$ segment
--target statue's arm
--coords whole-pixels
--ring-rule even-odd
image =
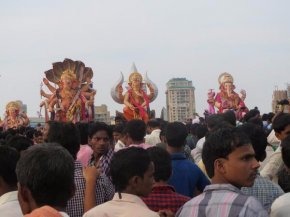
[[[53,93],[56,91],[56,87],[55,89],[49,82],[48,79],[44,78],[43,77],[43,81],[44,83],[51,92]]]

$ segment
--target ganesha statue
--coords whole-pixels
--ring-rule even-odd
[[[80,121],[89,121],[93,120],[94,113],[93,110],[94,98],[96,91],[92,88],[92,84],[91,80],[93,76],[93,72],[91,68],[85,66],[83,62],[79,61],[74,61],[66,58],[63,62],[57,62],[52,64],[53,68],[45,72],[45,77],[43,81],[49,92],[48,93],[43,90],[41,84],[41,88],[40,92],[41,96],[45,98],[45,100],[41,102],[40,107],[45,107],[45,115],[46,121],[51,120],[59,121],[64,122],[70,121],[74,123]]]
[[[4,121],[0,121],[0,127],[4,127],[3,128],[4,131],[9,129],[11,128],[16,129],[22,126],[24,126],[24,127],[29,125],[29,119],[24,111],[22,111],[22,102],[20,101],[11,101],[6,105],[6,109],[5,116],[3,120]]]
[[[219,83],[219,90],[220,90],[215,96],[215,92],[211,89],[209,90],[208,95],[208,99],[207,101],[209,105],[209,109],[208,110],[211,114],[215,113],[215,111],[214,107],[218,108],[218,113],[222,113],[228,110],[232,110],[236,112],[238,112],[246,107],[244,101],[246,97],[246,93],[244,89],[240,91],[240,95],[238,94],[234,91],[235,89],[234,80],[231,74],[230,74],[226,72],[220,75],[218,79]]]
[[[124,78],[122,71],[120,79],[112,88],[111,91],[111,95],[114,101],[120,104],[124,104],[123,115],[127,121],[134,119],[138,119],[142,120],[147,123],[149,118],[150,108],[150,103],[154,101],[158,94],[158,90],[156,85],[149,79],[147,75],[143,78],[141,74],[138,71],[134,63],[133,63],[132,67],[132,71],[129,78],[127,89],[124,94],[123,88]],[[148,88],[148,93],[147,94],[147,89]]]

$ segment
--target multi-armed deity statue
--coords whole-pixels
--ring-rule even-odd
[[[246,93],[244,89],[240,91],[240,95],[235,92],[234,89],[235,89],[234,80],[231,74],[225,72],[220,75],[218,79],[219,83],[219,87],[220,91],[215,95],[213,89],[210,89],[208,93],[208,99],[207,101],[209,105],[209,113],[213,114],[215,111],[214,107],[218,108],[218,113],[222,113],[228,110],[232,110],[239,113],[240,109],[245,109],[245,105],[244,101],[246,97]]]
[[[10,129],[11,128],[16,129],[22,126],[26,126],[29,124],[29,120],[27,116],[24,111],[21,110],[22,102],[20,101],[11,101],[6,105],[6,109],[5,116],[3,121],[0,120],[0,127],[3,127],[4,130]]]
[[[142,75],[138,71],[134,63],[132,67],[132,72],[129,77],[127,90],[123,95],[123,88],[122,86],[124,82],[124,77],[122,73],[120,79],[117,83],[111,90],[111,96],[117,103],[124,104],[123,115],[127,120],[136,119],[140,119],[148,122],[150,109],[149,104],[157,98],[158,92],[157,86],[147,77],[147,73],[143,81]],[[149,90],[149,94],[147,94],[146,85]]]
[[[49,120],[64,121],[62,122],[70,121],[74,122],[81,121],[88,121],[93,120],[93,108],[94,98],[96,91],[92,89],[91,80],[93,76],[93,72],[91,68],[87,67],[80,61],[75,61],[68,59],[66,59],[62,62],[53,63],[53,68],[45,72],[46,78],[43,79],[43,82],[51,93],[47,93],[41,89],[41,96],[46,98],[40,105],[41,107],[45,106],[45,112],[46,120],[51,119]],[[49,116],[49,112],[50,114],[50,119]],[[53,83],[54,85],[50,84]]]

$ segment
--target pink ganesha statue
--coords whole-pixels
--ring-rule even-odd
[[[247,91],[243,90],[240,91],[240,95],[235,92],[235,88],[234,81],[232,75],[226,72],[220,75],[218,79],[219,83],[219,87],[220,91],[215,95],[215,93],[212,88],[209,90],[208,95],[208,99],[207,101],[209,105],[209,109],[208,109],[210,114],[214,114],[215,112],[214,106],[218,109],[218,113],[222,113],[228,110],[232,110],[238,113],[242,110],[246,109],[246,107],[244,101],[246,97],[246,92]]]

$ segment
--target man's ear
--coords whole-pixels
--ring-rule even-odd
[[[275,132],[275,137],[276,135],[277,139],[281,141],[280,134],[281,133]]]
[[[31,206],[30,205],[31,201],[30,200],[31,196],[31,192],[24,186],[23,186],[18,183],[17,185],[18,187],[18,200],[23,214],[26,215],[24,214],[29,214],[32,210]]]
[[[226,159],[219,158],[215,160],[214,163],[214,170],[220,173],[220,174],[224,174],[226,173],[225,160]]]

